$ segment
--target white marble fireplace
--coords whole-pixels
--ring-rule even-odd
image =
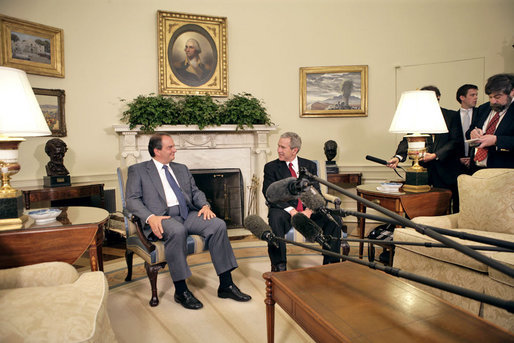
[[[217,127],[207,127],[200,131],[197,126],[176,125],[178,126],[160,126],[154,131],[170,133],[177,147],[176,162],[184,163],[191,169],[206,169],[237,168],[241,170],[244,185],[245,203],[245,216],[248,208],[249,192],[254,174],[259,180],[258,188],[257,213],[265,218],[267,214],[267,209],[261,191],[264,165],[270,152],[268,141],[269,134],[277,128],[273,126],[256,125],[252,128],[241,129],[237,130],[237,125],[224,125]],[[151,158],[147,149],[150,134],[144,134],[137,128],[131,130],[128,125],[113,125],[114,130],[119,136],[119,146],[120,166],[125,167]]]

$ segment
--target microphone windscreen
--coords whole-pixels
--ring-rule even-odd
[[[300,198],[302,202],[306,207],[311,209],[314,211],[318,211],[318,210],[326,205],[325,200],[317,191],[314,187],[310,186],[305,192],[301,194]]]
[[[296,213],[292,218],[292,223],[293,227],[297,230],[308,240],[312,242],[315,242],[322,232],[321,228],[313,221],[302,213]]]
[[[271,231],[269,226],[260,216],[256,215],[250,215],[244,219],[244,227],[250,231],[251,231],[253,235],[262,240],[263,238],[263,234],[268,231]]]
[[[299,195],[297,194],[295,195],[290,193],[290,185],[295,183],[297,179],[293,177],[289,177],[272,183],[266,191],[266,198],[268,201],[273,203],[278,202],[285,202],[298,199]]]

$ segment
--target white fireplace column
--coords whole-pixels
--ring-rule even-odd
[[[267,208],[261,191],[262,187],[263,169],[270,151],[268,140],[269,133],[276,130],[275,126],[256,125],[252,128],[238,129],[236,125],[224,125],[216,127],[206,127],[200,131],[196,125],[192,126],[179,125],[175,126],[168,125],[159,127],[154,131],[170,134],[177,146],[176,162],[184,163],[191,169],[236,168],[241,169],[245,190],[245,217],[248,206],[248,191],[251,184],[252,176],[255,175],[259,179],[257,206],[258,214],[265,219],[267,215]],[[131,130],[128,125],[113,125],[115,132],[119,134],[119,148],[120,166],[125,167],[151,159],[147,149],[149,138],[152,134],[143,133],[137,128]]]

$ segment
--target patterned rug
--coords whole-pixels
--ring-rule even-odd
[[[188,260],[194,275],[187,280],[190,290],[205,304],[203,309],[195,311],[185,309],[173,300],[174,287],[167,269],[159,274],[157,284],[160,302],[157,307],[150,307],[148,303],[151,295],[150,285],[141,259],[134,259],[133,281],[125,283],[126,269],[125,260],[111,261],[105,265],[105,271],[110,287],[108,302],[108,311],[112,326],[119,342],[262,342],[266,341],[265,284],[262,274],[270,270],[270,264],[265,243],[260,241],[254,242],[232,242],[233,247],[239,266],[233,273],[234,282],[245,292],[252,296],[252,301],[245,303],[239,303],[230,299],[219,299],[216,293],[219,282],[211,262],[208,252],[191,256]],[[312,342],[311,338],[278,306],[275,306],[275,342]],[[288,270],[320,265],[323,257],[315,252],[304,248],[288,245]],[[352,253],[357,253],[357,247],[352,247]]]

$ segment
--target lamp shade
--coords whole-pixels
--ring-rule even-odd
[[[388,132],[395,133],[444,133],[448,132],[439,104],[436,97],[435,92],[426,90],[420,90],[418,91],[407,91],[402,93],[400,100],[390,127]]]
[[[50,135],[51,133],[45,119],[25,72],[17,69],[5,67],[0,67],[0,135],[12,137],[18,137],[41,136]]]

